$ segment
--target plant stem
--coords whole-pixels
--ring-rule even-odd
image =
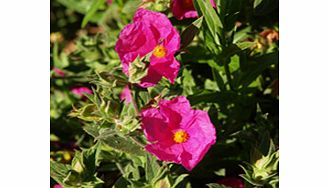
[[[135,93],[135,94],[134,98],[133,96],[131,101],[132,103],[134,108],[137,116],[138,114],[139,116],[139,110],[136,102],[138,95],[138,89]],[[129,84],[129,88],[131,92],[132,91],[131,88],[131,84]]]
[[[230,90],[234,90],[232,91],[236,90],[233,88],[231,74],[229,68],[228,62],[229,64],[229,62],[225,57],[224,62],[224,66],[225,72],[227,79],[230,89]]]
[[[134,137],[133,136],[129,136],[130,139],[135,143],[143,148],[146,146],[143,144]]]

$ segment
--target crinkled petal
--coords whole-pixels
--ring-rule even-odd
[[[184,128],[190,120],[192,117],[193,113],[191,112],[192,110],[189,102],[185,96],[179,96],[171,100],[161,100],[159,105],[161,113],[168,117],[169,121],[169,126],[173,129],[178,129],[179,127]]]
[[[121,59],[124,73],[128,74],[128,72],[129,64],[133,61],[134,61],[137,56],[143,57],[144,56],[153,50],[156,45],[156,41],[154,37],[153,33],[148,27],[144,26],[142,22],[138,22],[136,23],[128,24],[121,32],[118,41],[117,41],[115,49],[119,55],[120,59]]]
[[[145,148],[147,151],[153,154],[160,160],[171,162],[175,162],[176,163],[181,164],[181,155],[184,150],[181,144],[172,144],[171,146],[160,144],[150,144],[145,147]]]
[[[151,27],[154,29],[156,29],[159,34],[159,39],[163,39],[167,37],[171,31],[172,26],[173,27],[171,23],[165,14],[160,13],[143,9],[144,8],[139,8],[136,12],[133,19],[135,23],[136,22],[142,22],[150,27]]]
[[[171,132],[168,128],[166,121],[167,121],[166,118],[161,115],[158,109],[154,108],[150,108],[142,110],[141,114],[142,124],[142,128],[147,139],[151,142],[166,142],[166,140],[170,140],[172,136]]]
[[[173,55],[175,54],[178,49],[179,51],[180,45],[180,36],[177,30],[173,27],[172,26],[172,30],[171,32],[166,39],[165,39],[163,44],[166,49],[167,49],[167,55]]]
[[[163,76],[156,71],[154,69],[152,66],[149,66],[147,75],[143,78],[142,77],[140,84],[138,85],[144,88],[155,86],[161,79],[162,77]]]
[[[175,78],[176,79],[180,68],[180,64],[173,56],[164,58],[158,58],[153,56],[152,55],[150,59],[151,61],[150,67],[152,67],[158,74],[163,76],[169,80],[172,84],[175,82]]]
[[[194,110],[193,117],[190,121],[188,126],[186,126],[186,130],[190,137],[187,142],[183,143],[184,147],[184,151],[192,155],[186,154],[182,155],[182,164],[186,169],[191,170],[199,163],[208,151],[212,145],[216,143],[216,131],[208,116],[207,112],[199,110]]]

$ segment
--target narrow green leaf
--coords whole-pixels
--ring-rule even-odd
[[[263,0],[254,0],[253,8],[254,7],[255,8],[260,4],[261,4]]]
[[[210,183],[206,185],[210,188],[230,188],[227,186],[215,183]]]
[[[225,91],[226,89],[223,79],[219,73],[218,70],[217,70],[214,68],[212,68],[212,73],[213,77],[216,82],[217,85],[220,90],[221,91]]]
[[[99,8],[99,7],[105,3],[105,0],[94,0],[90,8],[88,9],[87,13],[83,19],[81,27],[85,27],[86,25],[96,12]]]
[[[174,184],[170,187],[173,188],[174,188],[180,184],[185,178],[186,177],[190,174],[182,174],[176,178]]]
[[[193,0],[194,5],[197,10],[199,15],[203,15],[206,23],[213,37],[216,44],[218,45],[220,44],[218,36],[222,36],[222,33],[223,25],[219,17],[214,9],[211,4],[209,0]]]

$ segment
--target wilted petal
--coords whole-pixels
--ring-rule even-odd
[[[122,91],[120,97],[120,99],[121,101],[125,101],[126,104],[130,103],[132,100],[132,95],[128,85],[126,85]]]

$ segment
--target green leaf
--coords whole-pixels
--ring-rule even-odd
[[[193,3],[195,7],[199,14],[199,15],[203,15],[207,26],[214,40],[217,45],[220,45],[220,42],[218,36],[222,36],[222,33],[223,25],[219,17],[214,9],[211,4],[210,1],[206,0],[193,0]]]
[[[221,76],[217,69],[213,68],[212,69],[212,73],[214,80],[215,80],[217,85],[220,90],[221,91],[225,91],[226,89],[223,78]]]
[[[239,49],[243,50],[247,49],[253,46],[254,44],[255,46],[255,42],[245,41],[243,42],[239,42],[235,44],[239,47],[237,48],[241,48]]]
[[[61,184],[67,176],[71,169],[69,165],[62,164],[54,161],[50,161],[50,176],[57,182]]]
[[[174,184],[170,187],[173,188],[174,188],[180,184],[185,178],[186,177],[190,175],[188,174],[182,174],[176,178]]]
[[[122,13],[128,14],[132,14],[135,13],[135,12],[141,4],[143,2],[140,0],[128,0],[130,1],[126,1],[123,8],[122,9]]]
[[[204,83],[204,87],[206,90],[219,91],[219,89],[216,82],[209,79],[206,79]]]
[[[160,168],[159,164],[157,162],[156,158],[153,156],[149,154],[147,154],[146,159],[147,157],[145,169],[146,176],[146,180],[151,183],[153,183],[152,181],[156,176],[157,175]]]
[[[251,184],[255,186],[263,186],[263,184],[261,184],[255,181],[246,175],[244,174],[238,176],[242,177],[244,180],[245,180]]]
[[[237,55],[235,55],[230,58],[229,68],[230,72],[234,72],[238,70],[240,66],[239,61],[240,63],[239,56]]]
[[[250,34],[249,34],[251,31],[251,26],[249,26],[247,27],[236,32],[235,32],[234,36],[233,43],[237,43],[237,42],[245,40]]]
[[[202,16],[196,20],[183,31],[181,35],[181,46],[180,48],[182,49],[186,47],[192,42],[194,38],[199,32],[199,30],[202,25],[203,20],[203,16]]]
[[[132,83],[140,83],[140,80],[146,76],[148,71],[146,64],[142,61],[140,57],[137,57],[133,62],[129,64],[129,70],[128,68],[129,76],[129,82]]]
[[[93,137],[95,138],[95,137],[99,136],[99,126],[95,124],[94,125],[88,124],[87,124],[83,126],[83,130]]]
[[[115,185],[114,183],[113,188],[127,188],[129,184],[129,183],[125,178],[121,177],[115,182]]]
[[[77,110],[72,111],[68,116],[75,117],[79,118],[85,121],[98,121],[102,118],[95,114],[96,111],[97,113],[97,109],[96,105],[92,104],[88,104]]]
[[[227,186],[215,183],[210,183],[206,185],[210,188],[230,188]]]
[[[86,25],[96,12],[99,8],[101,6],[105,3],[105,0],[94,0],[91,6],[88,10],[87,13],[83,19],[81,27],[85,27]]]
[[[162,179],[157,182],[154,187],[157,188],[171,188],[170,183],[168,177],[166,177]]]
[[[226,169],[224,168],[222,168],[216,171],[213,172],[218,176],[225,176],[226,174]]]
[[[118,151],[128,153],[132,155],[136,155],[143,156],[145,155],[145,153],[144,149],[140,146],[138,145],[130,139],[126,137],[122,137],[117,135],[107,135],[109,136],[101,137],[99,140],[103,142],[114,149]]]
[[[182,77],[183,75],[182,79],[183,91],[183,95],[192,95],[193,93],[193,89],[194,89],[196,85],[194,79],[192,75],[192,72],[186,69],[184,69],[183,72]]]
[[[255,8],[261,3],[262,3],[263,0],[254,0],[253,8],[254,7]]]
[[[250,85],[257,77],[263,73],[263,71],[270,67],[271,65],[279,63],[278,62],[278,52],[274,52],[274,53],[269,54],[256,58],[253,60],[254,62],[249,64],[248,66],[248,70],[242,73],[241,78],[240,76],[237,82],[244,87],[246,87]]]

